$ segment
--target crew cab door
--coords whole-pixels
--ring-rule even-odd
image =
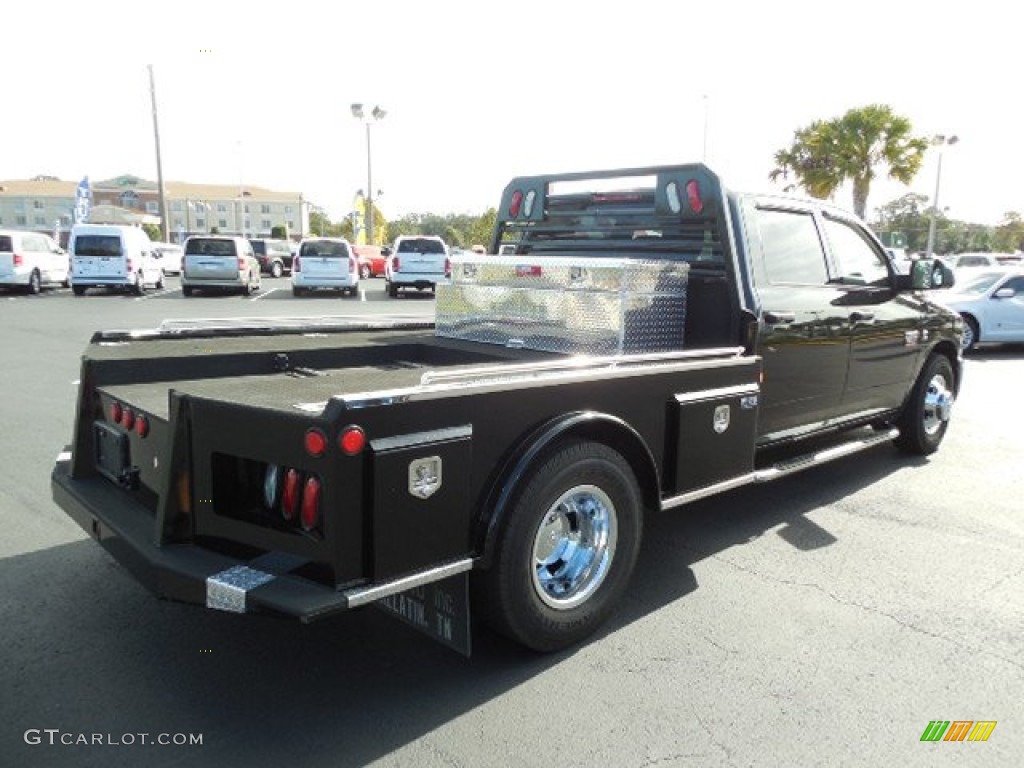
[[[813,209],[750,204],[746,208],[747,229],[760,322],[757,352],[763,359],[763,378],[759,430],[762,441],[769,442],[818,428],[837,415],[846,378],[849,353],[846,309],[834,306],[841,293],[830,281],[824,246]]]
[[[896,292],[888,261],[880,249],[858,223],[823,212],[821,219],[831,257],[829,266],[832,282],[838,293],[832,302],[838,314],[844,316],[850,339],[850,362],[840,409],[842,417],[867,415],[872,411],[899,407],[907,392],[919,358],[927,342],[920,301],[911,295],[902,295]]]

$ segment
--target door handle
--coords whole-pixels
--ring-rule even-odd
[[[784,324],[793,323],[796,318],[795,313],[791,312],[773,311],[766,311],[763,316],[766,323],[771,324]]]
[[[874,320],[875,314],[872,312],[856,310],[851,313],[849,317],[849,320],[854,323],[859,322],[864,322]]]

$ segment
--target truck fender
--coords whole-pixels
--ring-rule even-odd
[[[660,502],[660,479],[656,463],[650,450],[641,436],[633,427],[617,416],[591,411],[583,411],[562,415],[545,423],[523,440],[498,474],[481,507],[483,513],[478,521],[478,550],[482,555],[479,564],[483,569],[490,566],[497,534],[525,475],[532,469],[553,444],[567,438],[588,439],[603,443],[620,453],[631,467],[641,488],[645,509],[658,509]]]

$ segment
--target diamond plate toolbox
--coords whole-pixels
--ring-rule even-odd
[[[680,350],[683,346],[688,266],[685,262],[586,257],[495,256],[468,254],[452,258],[452,283],[437,287],[436,335],[444,337],[568,354],[606,355]]]

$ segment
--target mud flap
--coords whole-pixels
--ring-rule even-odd
[[[469,573],[463,573],[378,600],[375,604],[386,612],[444,645],[467,657],[471,656],[470,610],[468,585]]]

